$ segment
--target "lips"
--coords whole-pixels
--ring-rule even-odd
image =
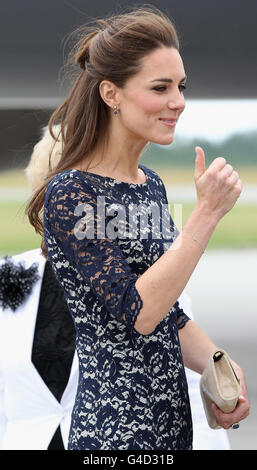
[[[175,127],[177,122],[177,119],[173,118],[159,118],[159,119],[163,124],[168,126],[171,127]]]
[[[159,120],[172,123],[176,123],[177,121],[177,119],[173,118],[159,118]]]

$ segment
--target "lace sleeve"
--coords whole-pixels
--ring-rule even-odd
[[[190,318],[189,316],[185,314],[184,310],[179,306],[179,302],[177,301],[174,305],[174,307],[176,311],[177,319],[177,323],[178,329],[180,329],[184,327],[188,320],[190,320]]]
[[[97,196],[88,183],[68,178],[52,187],[45,200],[44,217],[48,218],[47,222],[51,234],[70,263],[75,266],[87,285],[92,289],[95,295],[111,315],[120,321],[124,320],[128,326],[132,328],[143,305],[140,295],[135,286],[138,276],[131,269],[116,240],[98,236],[102,233],[96,229],[99,218],[97,214]]]

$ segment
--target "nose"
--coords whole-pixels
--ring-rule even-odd
[[[178,89],[175,93],[174,91],[168,102],[168,108],[170,109],[177,110],[180,112],[182,112],[185,108],[185,99],[183,93],[179,90]]]

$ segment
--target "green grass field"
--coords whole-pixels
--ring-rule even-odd
[[[41,246],[41,237],[35,233],[34,229],[30,224],[26,216],[24,216],[25,204],[14,202],[7,202],[1,203],[0,201],[1,227],[1,243],[0,254],[1,256],[15,254]]]
[[[233,208],[218,224],[206,249],[237,248],[246,248],[257,247],[257,207],[253,205],[244,205],[236,204]],[[192,211],[194,206],[189,204],[183,204],[183,225]]]
[[[234,207],[219,223],[206,249],[229,248],[244,248],[257,247],[257,206],[253,205],[240,205],[238,202]],[[31,249],[39,247],[41,243],[41,239],[39,235],[35,233],[27,218],[24,214],[26,202],[20,202],[2,201],[0,200],[1,229],[0,256],[16,254]],[[22,171],[17,171],[13,172],[4,172],[0,173],[0,187],[3,192],[5,188],[22,188],[27,187],[26,178]],[[163,179],[166,185],[173,182],[182,183],[192,182],[191,172],[187,170],[183,173],[177,169],[173,171],[169,170],[165,171],[157,171]],[[257,171],[246,169],[240,172],[243,182],[257,182]],[[183,203],[182,210],[183,225],[193,209],[193,205]],[[173,208],[171,203],[171,214],[173,217]],[[175,173],[178,175],[175,180]]]

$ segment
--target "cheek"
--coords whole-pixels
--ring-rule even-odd
[[[163,108],[164,104],[163,102],[164,100],[160,97],[155,96],[147,94],[139,94],[141,95],[134,96],[133,99],[133,107],[137,109],[137,111],[142,113],[143,114],[149,115],[158,113]]]

